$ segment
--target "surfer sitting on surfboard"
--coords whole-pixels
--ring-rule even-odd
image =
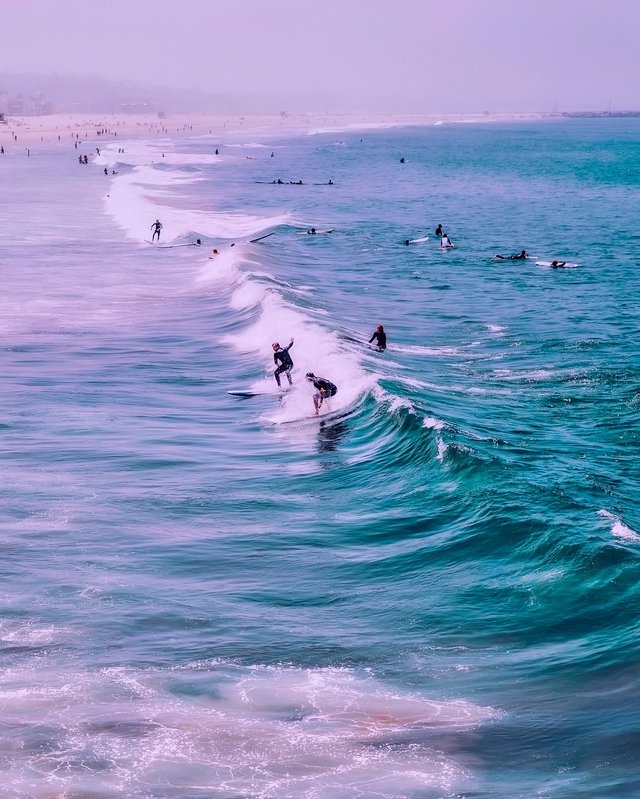
[[[317,416],[321,407],[325,397],[333,397],[337,392],[337,387],[331,382],[321,377],[317,377],[311,372],[306,374],[306,379],[313,383],[314,387],[317,389],[317,393],[314,394],[313,399],[315,410],[315,414]]]
[[[382,325],[377,325],[368,343],[371,344],[375,339],[379,350],[386,350],[386,334]]]
[[[291,371],[294,365],[289,352],[290,348],[293,346],[294,340],[292,337],[290,343],[286,348],[282,348],[278,342],[274,342],[272,345],[274,352],[274,362],[277,367],[274,374],[278,387],[281,386],[280,376],[283,372],[286,374],[289,384],[292,385]]]
[[[440,248],[444,249],[451,248],[454,246],[447,234],[443,232],[442,235],[440,243]]]

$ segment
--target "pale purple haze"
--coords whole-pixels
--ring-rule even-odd
[[[640,72],[640,3],[635,0],[414,0],[107,0],[2,0],[0,11],[0,73],[52,73],[101,77],[226,94],[266,94],[280,98],[308,98],[310,109],[318,97],[348,98],[355,110],[361,105],[383,111],[398,108],[417,111],[532,111],[640,108],[637,76]]]

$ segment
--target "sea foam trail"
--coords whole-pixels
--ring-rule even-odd
[[[91,794],[116,796],[157,795],[171,783],[173,795],[203,795],[215,785],[215,796],[297,796],[309,799],[343,796],[391,797],[426,790],[460,790],[472,784],[472,774],[455,756],[455,736],[498,717],[495,710],[463,701],[435,701],[416,692],[401,691],[370,676],[345,668],[239,667],[221,662],[197,662],[166,670],[114,666],[92,671],[55,671],[34,660],[23,670],[4,669],[1,692],[4,720],[11,730],[4,766],[4,789],[24,789],[27,779],[29,796],[45,799],[53,792],[81,794],[90,775]],[[454,743],[451,754],[433,734],[437,731]],[[45,751],[32,746],[45,732],[49,743]],[[38,689],[31,684],[37,667]]]
[[[130,145],[125,146],[125,154],[114,153],[113,147],[104,151],[95,160],[112,166],[124,159],[132,168],[113,177],[105,203],[105,209],[130,238],[140,241],[150,240],[152,224],[157,217],[162,223],[161,242],[166,244],[188,236],[226,239],[246,238],[288,221],[288,214],[261,217],[238,213],[204,212],[185,205],[185,201],[178,199],[181,189],[202,179],[198,172],[167,168],[174,165],[209,165],[217,162],[215,156],[166,153],[162,163],[157,163],[157,149],[149,144],[137,143],[130,153]],[[152,163],[151,154],[156,155],[156,163]]]

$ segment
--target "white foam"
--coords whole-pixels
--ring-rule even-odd
[[[623,523],[619,517],[603,509],[598,511],[598,515],[612,522],[611,531],[612,535],[616,537],[632,541],[640,541],[640,535]]]
[[[448,446],[439,435],[436,436],[437,452],[437,460],[444,463],[444,458],[446,453],[448,449]]]
[[[434,417],[424,417],[423,422],[423,427],[430,429],[440,430],[446,427],[446,424],[441,420]]]
[[[197,793],[236,796],[295,796],[301,799],[330,799],[336,796],[405,796],[427,788],[445,793],[465,788],[474,778],[441,739],[434,743],[425,737],[425,730],[444,730],[451,736],[500,716],[495,710],[462,700],[439,700],[388,685],[371,675],[338,668],[307,669],[276,666],[241,667],[217,662],[193,663],[167,670],[117,667],[90,672],[71,668],[54,670],[49,663],[39,662],[3,672],[0,687],[4,723],[14,726],[15,745],[3,755],[3,787],[13,795],[46,796],[84,793],[89,775],[92,792],[115,796],[125,784],[127,794],[153,794],[170,784],[176,795]],[[49,746],[45,752],[28,744],[45,724]],[[196,695],[174,690],[181,683],[205,686],[205,680],[213,689]],[[94,763],[107,764],[99,769],[91,768]]]
[[[139,165],[129,172],[118,175],[113,178],[108,195],[105,199],[105,209],[119,226],[126,231],[127,236],[142,242],[151,238],[151,225],[158,218],[162,223],[161,243],[166,244],[187,236],[194,239],[197,235],[230,240],[255,236],[267,228],[286,223],[289,218],[286,213],[269,217],[261,217],[238,213],[224,213],[180,207],[175,191],[202,179],[197,174],[176,169],[160,169],[147,165]]]

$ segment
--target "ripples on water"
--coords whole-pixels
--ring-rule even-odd
[[[153,146],[131,142],[117,179],[100,184],[58,153],[7,165],[15,192],[2,239],[3,433],[2,728],[5,795],[37,797],[425,797],[634,796],[636,775],[637,547],[637,285],[634,230],[638,156],[635,120],[400,130],[334,136],[327,134],[245,148],[224,146],[222,159],[211,159],[207,141],[176,144],[159,170]],[[243,401],[225,394],[230,387],[273,388],[270,342],[294,337],[295,385],[282,401],[271,395]],[[309,369],[338,383],[339,393],[317,420],[303,375]],[[577,260],[572,272],[491,260],[524,247],[539,258]],[[203,240],[203,248],[150,249],[142,241],[158,215],[168,242]],[[434,239],[406,248],[403,240],[428,234],[441,221],[457,248],[441,254]],[[377,323],[386,325],[391,347],[383,354],[362,346]],[[335,186],[257,184],[282,176]],[[313,225],[336,233],[313,237],[296,233]],[[243,242],[271,229],[277,233],[257,246]]]

